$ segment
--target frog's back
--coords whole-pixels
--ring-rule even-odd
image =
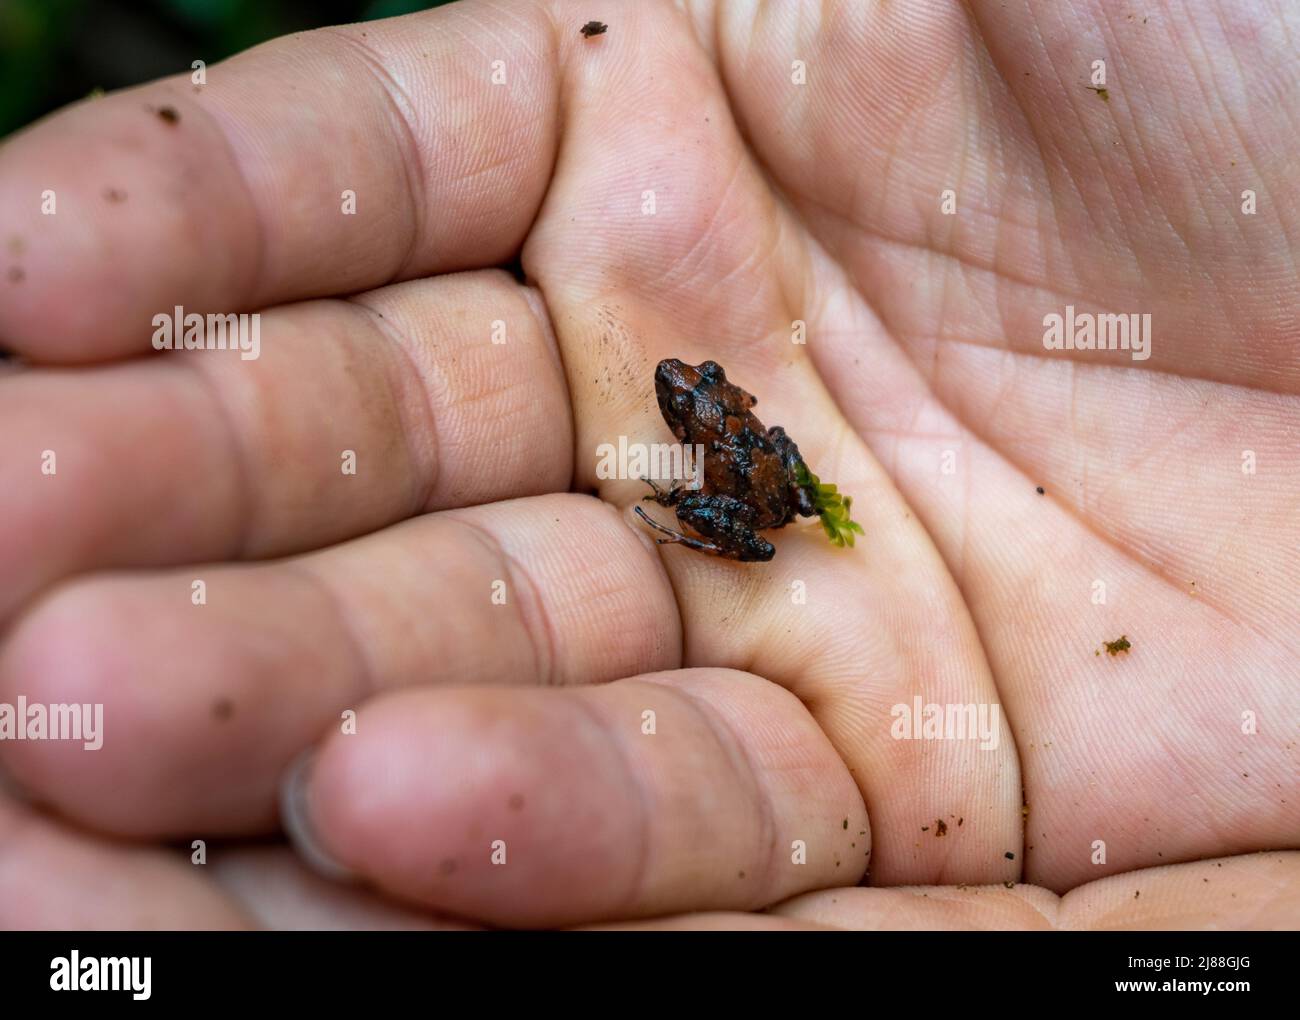
[[[779,526],[789,520],[788,475],[782,457],[770,440],[763,423],[747,409],[738,414],[728,414],[721,420],[717,440],[706,445],[704,475],[705,491],[734,497],[752,506],[757,516],[754,526],[759,529]]]

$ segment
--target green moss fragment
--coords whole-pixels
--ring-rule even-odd
[[[814,505],[827,536],[833,545],[854,547],[854,534],[864,534],[862,526],[850,518],[852,498],[841,495],[834,484],[825,484],[801,461],[796,464],[795,474],[797,483],[802,486],[812,487],[815,493]]]

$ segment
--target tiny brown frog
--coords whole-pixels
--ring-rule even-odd
[[[580,31],[584,38],[591,38],[603,34],[607,31],[608,26],[601,22],[593,20],[581,26]]]
[[[635,511],[650,527],[669,536],[658,540],[745,562],[772,560],[776,548],[756,532],[783,527],[799,516],[821,516],[826,530],[837,545],[853,544],[852,534],[862,529],[847,516],[851,501],[838,496],[834,486],[824,486],[805,467],[797,447],[780,426],[767,429],[752,411],[757,398],[727,380],[723,368],[711,360],[694,367],[675,358],[661,361],[655,371],[656,396],[662,416],[679,442],[704,447],[703,480],[697,492],[675,483],[667,492],[646,478],[654,492],[644,498],[674,509],[683,531],[678,533],[654,521],[640,506]]]

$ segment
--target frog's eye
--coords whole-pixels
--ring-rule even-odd
[[[709,360],[702,363],[699,367],[699,371],[703,377],[712,382],[718,382],[726,380],[724,371],[720,365],[713,361]]]

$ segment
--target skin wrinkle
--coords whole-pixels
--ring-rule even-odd
[[[751,803],[756,807],[758,846],[766,847],[758,889],[763,894],[755,899],[759,904],[767,905],[772,902],[772,891],[775,887],[775,876],[777,837],[773,804],[770,792],[759,771],[745,741],[739,738],[723,714],[715,712],[689,690],[659,681],[660,686],[675,696],[679,703],[684,704],[701,720],[737,776],[749,781],[743,785],[752,792]]]
[[[360,682],[358,703],[371,698],[381,690],[381,681],[364,643],[343,598],[338,594],[324,575],[313,568],[308,561],[296,557],[279,564],[291,573],[308,581],[310,587],[323,595],[337,622],[337,630],[343,634],[354,664],[353,677]]]
[[[675,653],[667,660],[675,664],[675,668],[682,668],[687,664],[686,649],[686,627],[684,621],[683,601],[673,581],[673,574],[668,571],[663,557],[658,554],[658,548],[653,539],[638,527],[633,533],[649,554],[663,586],[671,593],[677,618],[675,629],[679,638]],[[621,510],[615,507],[616,512],[623,516]]]
[[[245,168],[238,156],[239,148],[233,144],[221,118],[203,103],[189,103],[186,111],[198,113],[214,128],[214,133],[219,137],[235,173],[248,212],[254,238],[252,247],[253,257],[246,261],[248,267],[246,280],[235,292],[250,295],[258,295],[267,263],[268,241],[265,221],[257,202]],[[260,307],[264,301],[245,301],[240,307]],[[223,61],[211,69],[224,68],[230,61]],[[177,79],[188,82],[188,76],[181,74]]]
[[[1093,229],[1100,233],[1102,225],[1089,208],[1082,190],[1057,146],[1047,137],[1041,134],[1016,90],[1010,87],[1007,77],[997,65],[982,28],[971,10],[971,22],[973,29],[980,39],[989,58],[989,64],[1008,87],[1008,92],[1020,115],[1029,140],[1033,143],[1042,177],[1048,190],[1048,208],[1052,214],[1057,251],[1064,254],[1069,266],[1071,280],[1079,281],[1082,277],[1070,246],[1065,243],[1064,228],[1057,210],[1066,206],[1060,198],[1054,176],[1048,168],[1048,151],[1055,157],[1055,164],[1063,174],[1070,191],[1078,206],[1090,218]],[[1068,95],[1070,84],[1063,79],[1055,61],[1051,60],[1050,52],[1032,7],[1027,7],[1027,13],[1041,47],[1042,54],[1055,73],[1055,81],[1061,92]],[[1057,278],[1064,274],[1050,271],[1052,267],[1046,266],[1048,278]]]
[[[950,252],[937,251],[920,242],[889,236],[855,221],[849,215],[812,196],[798,194],[798,202],[807,204],[841,221],[861,235],[884,244],[910,249],[956,263],[964,268],[982,271],[1008,282],[1021,285],[1070,303],[1088,301],[1087,295],[1075,296],[1066,291],[1053,289],[1047,283],[1018,277],[1009,277],[999,272],[995,267],[975,262],[968,256]],[[846,269],[847,284],[872,312],[875,317],[888,331],[892,339],[894,335],[894,328],[883,315],[882,311],[873,305]],[[815,237],[818,233],[806,216],[801,216],[805,228]],[[1091,301],[1095,305],[1101,302]]]
[[[1130,116],[1124,128],[1120,125],[1117,113],[1109,109],[1116,103],[1106,103],[1114,126],[1116,138],[1128,159],[1129,166],[1136,172],[1141,166],[1150,171],[1151,163],[1145,158],[1147,151],[1141,140],[1140,121],[1135,116],[1126,91],[1122,100],[1125,110]],[[1183,245],[1184,253],[1190,257],[1193,253],[1187,238],[1158,198],[1152,203],[1146,202],[1147,194],[1142,188],[1142,173],[1135,172],[1131,179],[1137,186],[1141,209],[1148,210],[1154,205],[1167,226]],[[1105,52],[1108,72],[1112,61],[1122,60],[1123,47],[1121,40],[1116,37],[1112,26],[1104,15],[1097,23],[1105,45],[1099,49]],[[1124,208],[1103,169],[1105,162],[1095,148],[1097,174],[1105,181],[1115,209]],[[1126,226],[1125,240],[1130,250],[1139,251],[1132,235],[1127,232],[1128,217],[1121,217],[1120,222]],[[1110,96],[1117,104],[1119,92],[1110,91]],[[1150,288],[1144,278],[1141,290],[1146,293]],[[1082,98],[1075,103],[1076,110],[1087,101]],[[1143,267],[1139,264],[1136,270],[1143,273]],[[1134,141],[1139,151],[1134,151]]]
[[[552,303],[546,293],[543,276],[534,271],[531,252],[535,249],[528,243],[535,233],[539,221],[551,198],[551,193],[569,136],[568,81],[564,78],[568,68],[567,63],[558,67],[558,73],[548,76],[553,85],[552,100],[555,112],[555,134],[550,163],[546,176],[547,187],[537,204],[518,252],[521,267],[530,286],[546,315],[543,334],[551,339],[551,349],[558,365],[560,385],[563,390],[570,417],[570,432],[575,444],[572,459],[573,474],[575,480],[581,459],[577,444],[579,439],[574,410],[577,405],[569,385],[570,373],[564,355],[564,345],[559,342],[559,329],[551,315]],[[557,58],[561,51],[557,25],[550,9],[544,6],[541,11],[551,32],[550,49]]]
[[[1073,437],[1085,434],[1079,419],[1079,385],[1080,364],[1071,358],[1067,365],[1067,372],[1069,393],[1067,422]],[[1085,456],[1081,458],[1084,466],[1084,476],[1081,482],[1079,500],[1081,506],[1091,504],[1096,506],[1096,498],[1087,482],[1088,458]],[[1027,473],[1022,469],[1018,468],[1023,475]],[[1042,357],[1046,360],[1045,352]]]
[[[1084,139],[1091,157],[1091,166],[1084,171],[1092,178],[1100,182],[1105,189],[1108,204],[1100,207],[1103,214],[1107,207],[1118,210],[1130,208],[1107,172],[1107,161],[1103,156],[1104,150],[1098,147],[1102,140],[1095,137],[1095,132],[1089,130],[1090,118],[1083,112],[1086,108],[1083,96],[1077,96],[1069,103],[1078,129],[1077,135]],[[1140,251],[1133,232],[1136,217],[1120,216],[1118,222],[1118,232],[1124,243],[1124,250],[1135,252]],[[1088,212],[1100,237],[1110,236],[1108,232],[1102,232],[1103,218],[1092,213],[1087,192],[1075,186],[1083,208]],[[1112,103],[1104,103],[1106,124],[1118,138],[1125,138]],[[1058,159],[1056,169],[1074,178],[1068,160]],[[1061,79],[1058,72],[1058,80],[1068,96],[1072,84]],[[1096,94],[1084,89],[1088,96],[1095,106]],[[1141,274],[1142,268],[1138,259],[1133,267]],[[981,32],[981,38],[988,52],[987,42]],[[1072,268],[1077,272],[1077,264],[1072,264]],[[1091,208],[1097,208],[1095,201]]]
[[[950,307],[951,289],[950,284],[951,276],[947,273],[938,273],[939,291],[937,306],[938,322],[949,321],[948,311]],[[958,162],[953,173],[956,194],[961,194],[964,188],[968,157],[969,144],[957,147]],[[939,344],[934,344],[931,379],[938,379],[940,351]],[[955,247],[952,243],[957,232],[956,217],[952,217],[946,231],[950,250]],[[997,247],[995,242],[991,268],[995,278],[999,277]],[[962,262],[957,261],[957,275],[964,279],[966,272]],[[935,74],[936,84],[951,71],[945,67],[943,75]],[[925,246],[933,251],[937,237]],[[958,112],[964,122],[968,120],[964,109]],[[887,189],[881,188],[882,204]],[[893,151],[890,150],[890,167],[893,160]],[[954,52],[953,62],[960,58]],[[967,97],[962,92],[963,106]]]
[[[1249,164],[1254,167],[1260,164],[1246,141],[1248,136],[1242,129],[1230,105],[1223,101],[1221,108]],[[1281,231],[1287,243],[1292,278],[1300,275],[1300,265],[1297,261],[1297,242],[1289,229],[1285,218],[1274,215],[1272,221]],[[1270,209],[1278,208],[1265,176],[1257,173],[1253,179],[1255,187],[1262,190]],[[1243,82],[1247,80],[1247,75],[1233,47],[1229,44],[1224,47],[1231,57]],[[1213,8],[1226,41],[1229,34],[1220,9]],[[1246,224],[1233,219],[1242,240],[1246,240]],[[1190,26],[1205,50],[1204,45],[1194,19]],[[1275,22],[1285,27],[1285,21],[1278,17]]]
[[[574,440],[569,488],[574,487],[578,462],[577,440],[578,428],[574,413],[576,404],[569,389],[568,377],[549,304],[540,283],[533,280],[531,275],[525,269],[525,274],[529,281],[520,291],[539,329],[539,333],[553,366],[557,370],[556,385],[563,392],[566,433]],[[664,566],[657,555],[655,560],[662,572]]]
[[[1202,796],[1195,781],[1196,775],[1184,756],[1176,746],[1172,746],[1168,735],[1155,729],[1151,735],[1164,753],[1164,763],[1175,771],[1180,782],[1177,788],[1181,791],[1197,791],[1197,797]],[[1201,813],[1197,819],[1200,824],[1207,827],[1217,836],[1224,831],[1215,825],[1217,812],[1211,809]],[[1203,777],[1213,784],[1212,789],[1222,789],[1217,773],[1202,769]],[[1219,845],[1223,847],[1232,847],[1240,842],[1235,838],[1223,838]],[[1174,864],[1196,860],[1196,858],[1178,858],[1172,857],[1167,861],[1160,862]],[[1138,833],[1136,838],[1140,839],[1144,833]]]
[[[543,687],[567,685],[571,678],[557,676],[557,642],[550,616],[539,589],[518,559],[510,555],[492,532],[473,521],[468,514],[450,513],[446,516],[465,528],[477,540],[477,544],[501,565],[503,574],[507,581],[507,591],[518,592],[520,599],[517,614],[534,653],[535,663],[534,675],[537,685]],[[529,606],[535,609],[535,613],[526,612]]]
[[[648,277],[638,283],[646,291],[653,291],[656,287],[677,270],[685,267],[697,250],[705,246],[713,237],[718,218],[739,179],[739,175],[745,162],[743,151],[733,163],[725,184],[717,200],[708,211],[707,217],[690,248],[662,269],[653,277]],[[738,267],[733,266],[727,275],[732,275]],[[686,272],[688,279],[691,274]],[[721,288],[715,285],[715,289]]]
[[[401,155],[402,172],[408,206],[404,221],[410,224],[410,236],[403,255],[386,281],[390,283],[403,278],[410,265],[427,221],[428,201],[428,188],[420,168],[420,146],[412,121],[415,107],[407,93],[389,70],[385,61],[363,40],[340,27],[331,26],[318,30],[324,34],[341,40],[358,56],[360,66],[364,67],[383,95],[397,122],[395,127],[390,120],[390,130],[394,147]]]
[[[235,528],[226,558],[230,560],[242,560],[246,558],[254,531],[253,522],[257,504],[249,466],[247,448],[236,427],[234,417],[223,395],[222,389],[203,367],[204,359],[192,358],[179,358],[172,361],[184,365],[192,378],[196,378],[216,411],[215,418],[225,433],[227,442],[217,444],[219,448],[229,450],[236,493],[235,501],[236,511],[233,517]]]
[[[1172,573],[1156,568],[1154,562],[1148,564],[1135,550],[1123,544],[1119,538],[1109,539],[1104,533],[1085,525],[1086,529],[1111,548],[1123,554],[1127,560],[1150,568],[1149,573],[1166,582],[1174,589],[1180,593],[1184,590],[1181,582]],[[945,405],[945,409],[986,449],[998,456],[1009,466],[1016,470],[1027,483],[1032,479],[1020,463],[1016,462],[1003,447],[993,445],[955,410]],[[1219,612],[1222,617],[1230,622],[1253,631],[1260,637],[1267,639],[1277,635],[1269,635],[1243,620],[1234,617],[1206,592],[1198,592],[1198,600]],[[1073,421],[1074,396],[1076,387],[1076,371],[1082,366],[1073,359],[1065,359],[1071,362],[1071,417]],[[1059,505],[1077,521],[1082,523],[1092,515],[1086,513],[1081,516],[1071,512],[1069,505],[1058,501]],[[1079,501],[1081,505],[1086,504],[1087,478],[1082,481],[1084,494]],[[1034,353],[1023,356],[1043,358],[1047,356]],[[1091,366],[1099,370],[1108,366]],[[1192,381],[1205,382],[1211,381],[1198,379]],[[1154,450],[1152,456],[1162,451]],[[1023,352],[1008,352],[1019,355]]]
[[[728,66],[725,49],[714,53],[707,47],[701,47],[711,54],[711,64],[715,69],[716,81],[725,101],[723,114],[740,140],[742,149],[750,155],[752,162],[770,186],[770,193],[783,197],[783,191],[775,182],[758,151],[748,124],[739,114],[741,108],[734,100],[729,84],[731,73]],[[713,50],[716,50],[716,37],[719,32],[722,4],[715,6]],[[755,22],[751,22],[751,41],[746,50],[752,48],[752,36]]]
[[[393,405],[399,409],[398,430],[403,438],[414,497],[411,515],[418,515],[429,511],[443,473],[443,442],[438,431],[438,418],[424,374],[415,360],[412,343],[408,335],[365,300],[366,294],[345,299],[345,304],[372,314],[359,317],[386,348],[397,350],[423,395],[423,429],[413,430],[407,417],[406,401],[398,398],[399,388],[393,384],[390,364],[387,359],[383,368],[383,377]],[[418,434],[431,440],[431,450],[426,460],[417,455],[413,437]],[[421,476],[425,479],[423,485],[416,485]]]
[[[722,275],[714,278],[710,283],[715,293],[721,293],[732,278],[743,272],[750,272],[754,267],[770,261],[781,253],[781,224],[778,216],[766,218],[762,248],[747,249],[739,263],[733,265]],[[724,196],[710,213],[710,219],[706,230],[701,232],[691,250],[691,254],[700,248],[713,232],[718,213],[736,182],[735,174],[739,173],[742,161],[738,160],[732,177],[728,182]]]
[[[958,563],[949,565],[944,557],[940,554],[950,575],[965,574],[967,565],[970,561],[969,555],[971,535],[970,522],[974,519],[972,514],[973,470],[967,470],[960,473],[961,495],[961,513],[959,519],[961,531]],[[973,465],[975,461],[975,449],[967,449],[972,434],[968,428],[962,437],[959,449]],[[989,648],[982,635],[979,639],[980,651],[992,677],[995,689],[999,686],[990,662]],[[964,607],[970,618],[975,619],[975,603],[965,599],[963,592]]]
[[[481,0],[482,7],[498,15],[500,31],[511,33],[513,40],[521,46],[530,58],[538,58],[541,54],[541,49],[534,50],[529,44],[530,35],[515,31],[515,24],[519,14],[515,8],[488,0]],[[552,52],[558,52],[558,39],[555,33],[555,27],[549,6],[534,3],[529,6],[545,19],[552,30],[551,45]]]
[[[638,821],[636,837],[632,844],[638,848],[636,860],[630,872],[626,897],[613,897],[618,906],[613,916],[636,916],[650,873],[651,835],[650,795],[638,771],[633,766],[628,748],[615,735],[615,729],[607,725],[607,719],[588,698],[578,697],[571,701],[589,722],[592,729],[611,751],[613,758],[620,764],[625,778],[624,787],[634,794]]]
[[[807,236],[800,239],[790,225],[799,221],[782,192],[774,190],[768,192],[776,197],[781,237],[789,236],[798,247],[800,273],[777,273],[777,284],[780,306],[786,312],[786,322],[797,318],[793,311],[798,308],[811,307],[818,320],[824,318],[827,297],[816,293],[814,261]],[[831,396],[823,381],[818,377],[823,392],[830,403],[840,411],[840,419],[847,424],[847,420]]]
[[[1105,369],[1117,371],[1128,371],[1131,367],[1123,362],[1110,365],[1093,363],[1076,356],[1079,352],[1066,350],[1052,352],[1042,351],[1032,348],[1021,350],[1011,349],[995,342],[986,342],[981,337],[948,335],[932,338],[925,334],[908,332],[889,335],[891,340],[898,336],[906,341],[933,339],[937,343],[947,343],[1001,352],[1020,358],[1033,358],[1048,362],[1066,364],[1091,370]],[[1249,393],[1259,393],[1282,397],[1294,397],[1294,393],[1272,389],[1259,385],[1247,385],[1147,367],[1141,371],[1162,375],[1192,383],[1202,383],[1217,387],[1243,390]],[[930,395],[949,413],[954,412],[931,391]],[[899,430],[872,428],[872,433],[885,433]],[[925,438],[924,434],[907,431],[900,434]]]
[[[537,224],[548,204],[570,128],[567,96],[572,84],[567,76],[569,69],[568,64],[559,62],[562,48],[554,13],[547,4],[535,9],[550,29],[549,52],[556,66],[555,73],[545,76],[553,89],[549,97],[554,110],[554,141],[550,148],[550,163],[545,172],[546,187],[535,207],[531,218],[520,242],[519,258],[527,280],[542,296],[540,277],[528,268],[531,260],[525,260],[529,248],[528,241],[534,234]],[[499,5],[483,0],[486,7],[500,14],[508,24],[515,15],[504,12]],[[570,409],[574,404],[567,390],[567,373],[562,372]],[[557,342],[553,346],[563,366],[562,346]],[[529,50],[529,56],[540,58],[543,47],[535,52]],[[550,311],[543,295],[544,306]]]
[[[1064,899],[1071,894],[1067,892],[1064,897],[1052,893],[1048,911],[1039,906],[1040,897],[1034,896],[1024,896],[1023,901],[1053,930],[1060,930],[1063,912]],[[1022,874],[1027,870],[1028,850],[1022,849],[1026,862],[1026,868],[1022,869]]]
[[[1057,501],[1056,505],[1069,515],[1081,528],[1130,563],[1138,567],[1149,576],[1163,582],[1172,590],[1180,594],[1185,594],[1184,584],[1171,569],[1140,556],[1137,551],[1123,542],[1122,538],[1108,535],[1091,523],[1093,515],[1086,512],[1076,513],[1069,504]],[[967,421],[953,408],[944,405],[946,410],[988,451],[994,454],[1008,467],[1014,470],[1028,486],[1032,479],[1021,466],[1001,446],[995,446],[971,423]],[[1265,633],[1252,622],[1236,618],[1207,593],[1198,593],[1198,601],[1217,612],[1226,621],[1253,632],[1267,644],[1279,635]]]

